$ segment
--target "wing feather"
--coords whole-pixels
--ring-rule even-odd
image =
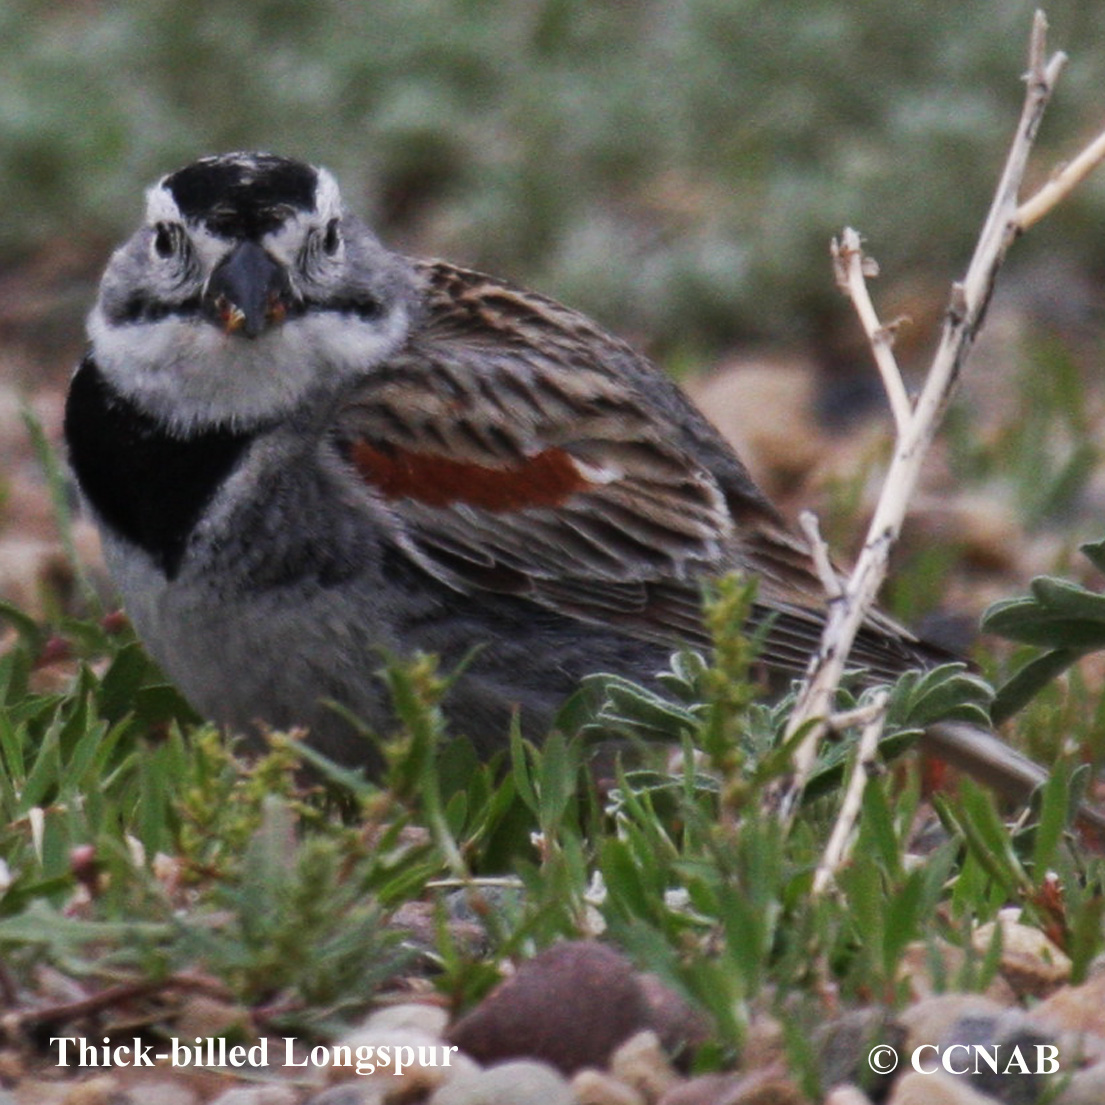
[[[335,432],[344,455],[376,498],[398,544],[425,569],[456,589],[523,594],[542,606],[656,641],[707,645],[700,615],[701,580],[738,568],[753,573],[761,580],[755,621],[771,620],[765,659],[776,667],[799,673],[820,640],[824,596],[806,548],[785,526],[732,453],[700,416],[684,417],[687,402],[675,386],[592,322],[554,302],[474,273],[433,261],[420,266],[426,294],[424,318],[407,348],[369,376],[338,413]],[[882,617],[874,619],[857,644],[855,659],[886,675],[917,662],[917,650],[906,632]]]

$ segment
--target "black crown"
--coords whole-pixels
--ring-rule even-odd
[[[269,154],[238,152],[201,159],[166,177],[162,184],[172,195],[183,217],[203,222],[211,233],[227,238],[256,238],[277,228],[291,213],[315,211],[315,196],[318,174],[314,168],[302,162]]]

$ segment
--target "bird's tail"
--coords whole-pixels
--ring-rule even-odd
[[[1003,796],[1022,803],[1028,800],[1032,793],[1049,778],[1049,771],[1017,751],[989,730],[961,722],[942,722],[927,729],[921,745],[924,750],[966,773]],[[1105,835],[1105,812],[1083,801],[1076,812],[1079,824]]]

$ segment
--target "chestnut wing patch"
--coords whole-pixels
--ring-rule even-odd
[[[417,452],[396,446],[388,447],[360,440],[353,443],[350,452],[353,463],[363,479],[389,500],[411,500],[431,507],[445,508],[461,504],[492,512],[512,512],[538,507],[555,507],[589,486],[574,460],[562,449],[548,448],[509,467],[498,467],[426,452]]]
[[[698,608],[698,576],[723,572],[732,522],[725,499],[711,474],[665,436],[649,405],[589,348],[578,349],[579,360],[567,362],[568,351],[547,340],[552,323],[545,319],[531,346],[519,339],[530,331],[522,327],[511,342],[491,341],[478,326],[456,333],[442,325],[369,377],[339,412],[334,430],[344,458],[376,500],[381,519],[409,555],[438,578],[464,591],[487,589],[525,595],[543,605],[587,620],[628,622],[627,631],[674,641],[692,622],[669,598],[657,607],[661,585],[686,589],[688,607]]]
[[[726,488],[683,444],[665,412],[664,392],[673,386],[591,322],[554,302],[442,263],[426,264],[426,313],[418,337],[394,360],[375,369],[337,415],[334,433],[345,460],[374,497],[379,516],[397,544],[434,576],[462,591],[490,590],[525,596],[548,609],[665,643],[708,644],[700,619],[701,581],[741,567],[758,575],[760,591],[753,622],[771,621],[763,658],[780,669],[801,672],[821,633],[824,597],[803,544],[786,531],[771,507],[743,482]],[[889,674],[913,665],[915,647],[899,627],[874,621],[862,633],[856,657]]]

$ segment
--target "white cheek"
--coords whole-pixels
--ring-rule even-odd
[[[136,400],[143,409],[184,431],[213,423],[249,424],[291,411],[309,392],[321,385],[335,385],[368,372],[397,348],[407,331],[407,312],[399,308],[384,318],[368,320],[327,312],[293,318],[253,339],[226,333],[203,319],[172,317],[150,322],[109,326],[97,306],[87,322],[93,354],[99,368],[120,392]]]
[[[365,320],[352,315],[329,312],[314,312],[289,320],[280,331],[289,348],[295,348],[297,354],[317,364],[312,376],[321,370],[343,376],[362,373],[380,362],[397,348],[407,333],[410,318],[405,308],[398,307],[385,317]]]

